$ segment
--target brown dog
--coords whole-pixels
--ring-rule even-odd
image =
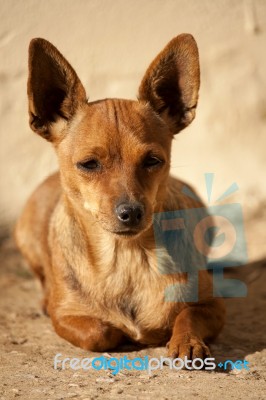
[[[18,246],[43,284],[45,296],[44,305],[52,320],[56,332],[71,343],[88,350],[101,351],[115,348],[127,338],[133,341],[149,345],[168,344],[170,357],[202,358],[210,353],[205,341],[216,336],[224,324],[224,308],[222,300],[213,298],[211,280],[206,270],[199,271],[199,300],[195,302],[184,301],[184,290],[186,295],[193,289],[188,285],[182,285],[186,280],[186,274],[177,270],[164,274],[158,266],[159,257],[161,266],[173,261],[165,248],[156,249],[152,220],[153,214],[165,211],[202,208],[202,203],[198,200],[187,197],[182,193],[183,183],[169,176],[171,143],[174,135],[191,123],[195,116],[199,86],[199,66],[197,45],[190,34],[182,34],[173,39],[150,65],[140,85],[138,101],[109,99],[88,103],[84,89],[74,70],[53,45],[43,39],[32,39],[29,50],[29,73],[28,88],[30,125],[33,130],[53,144],[58,156],[60,171],[46,179],[31,196],[16,227],[16,238]],[[166,301],[164,294],[169,285],[174,287],[176,301]]]

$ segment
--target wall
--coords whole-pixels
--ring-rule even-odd
[[[217,197],[235,181],[240,189],[235,199],[242,202],[247,212],[259,206],[266,195],[265,173],[266,121],[266,2],[262,0],[185,0],[52,0],[28,1],[0,0],[1,21],[0,32],[0,88],[1,178],[0,223],[3,227],[14,221],[31,191],[43,178],[56,168],[56,160],[50,145],[33,134],[28,127],[26,90],[27,70],[27,50],[30,39],[34,37],[43,37],[55,44],[75,68],[92,100],[107,97],[135,97],[141,78],[150,62],[172,37],[183,32],[191,32],[198,42],[202,72],[200,98],[196,119],[190,127],[177,136],[174,145],[172,172],[194,184],[206,199],[204,173],[209,172],[215,173],[213,198]]]

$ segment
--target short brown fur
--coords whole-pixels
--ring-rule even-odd
[[[16,227],[16,239],[18,246],[41,281],[44,289],[44,308],[50,316],[57,333],[73,344],[88,350],[101,351],[113,349],[127,339],[149,345],[168,344],[168,352],[170,356],[206,357],[209,353],[206,341],[218,335],[224,323],[224,308],[222,300],[213,298],[211,280],[206,270],[199,272],[199,302],[183,302],[182,282],[186,282],[186,274],[178,272],[162,274],[159,270],[152,221],[153,213],[203,207],[202,201],[185,196],[182,191],[184,183],[169,176],[171,144],[174,135],[191,123],[195,116],[199,86],[199,66],[197,45],[191,35],[183,34],[173,39],[157,57],[147,71],[140,85],[138,101],[111,99],[88,103],[84,89],[74,70],[53,45],[43,39],[32,39],[29,50],[29,74],[28,87],[30,126],[37,133],[53,143],[58,157],[60,171],[46,179],[31,196]],[[165,301],[164,294],[167,286],[181,284],[177,294],[179,301]],[[160,255],[162,263],[168,264],[170,255],[162,247]]]

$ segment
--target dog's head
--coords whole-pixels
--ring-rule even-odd
[[[195,116],[199,86],[199,65],[197,45],[192,35],[182,34],[172,40],[150,65],[140,85],[138,101],[109,99],[88,103],[84,88],[74,70],[53,45],[43,39],[35,39],[31,41],[29,51],[29,71],[28,88],[30,125],[33,130],[54,144],[59,159],[61,179],[63,190],[73,209],[85,216],[92,213],[104,229],[117,235],[130,236],[145,230],[151,225],[153,212],[158,211],[165,195],[165,188],[169,172],[171,143],[173,136],[191,123]]]

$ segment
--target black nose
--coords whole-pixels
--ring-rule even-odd
[[[141,204],[137,203],[120,203],[116,208],[116,213],[118,220],[126,226],[130,227],[134,227],[138,225],[141,221],[144,214],[144,208]]]

